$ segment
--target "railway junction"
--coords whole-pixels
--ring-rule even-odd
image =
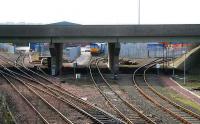
[[[29,64],[29,53],[21,53],[11,54],[0,52],[0,64],[1,62],[0,75],[1,81],[0,86],[1,108],[0,117],[0,123],[33,124],[62,124],[66,123],[75,124],[147,124],[175,124],[179,123],[190,124],[200,124],[200,100],[199,91],[193,92],[177,84],[174,71],[178,74],[184,73],[184,84],[185,82],[185,76],[192,68],[199,68],[198,63],[199,59],[200,25],[100,25],[5,25],[0,25],[0,43],[18,43],[41,42],[49,43],[49,49],[51,57],[47,59],[47,66]],[[175,59],[167,56],[138,59],[131,63],[136,65],[121,64],[120,55],[121,43],[147,43],[149,42],[157,42],[163,46],[176,42],[176,44],[189,44],[188,51]],[[85,58],[89,59],[83,68],[76,67],[68,67],[67,69],[63,67],[63,44],[68,43],[72,44],[79,43],[84,43],[88,44],[95,41],[103,41],[107,43],[107,55],[93,55]],[[76,75],[75,72],[82,75]],[[91,54],[84,54],[86,56]]]

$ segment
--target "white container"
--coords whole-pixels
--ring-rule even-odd
[[[0,43],[0,51],[10,53],[14,53],[14,47],[12,43]]]
[[[9,46],[8,51],[8,53],[13,53],[14,55],[14,46]]]
[[[65,48],[64,53],[64,59],[65,57],[68,61],[72,62],[78,58],[80,56],[81,52],[80,46],[76,46],[78,47],[69,47]]]
[[[20,47],[16,47],[16,50],[19,51],[23,51],[27,53],[28,51],[29,53],[30,48],[27,46],[24,46]]]

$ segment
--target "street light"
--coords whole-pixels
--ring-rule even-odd
[[[140,0],[138,2],[138,23],[140,26]]]
[[[173,78],[175,75],[175,66],[174,68],[175,64],[174,66],[175,57],[174,48],[173,49],[173,58],[172,56],[173,62]]]
[[[186,51],[182,51],[182,52],[184,55],[184,86],[186,83],[186,68],[185,70],[186,66],[186,61],[185,63],[186,59]]]

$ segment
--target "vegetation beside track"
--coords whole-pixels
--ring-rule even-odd
[[[196,103],[190,100],[179,95],[175,92],[169,91],[171,92],[167,92],[167,93],[169,96],[177,101],[182,103],[195,109],[199,111],[200,113],[200,106]]]
[[[169,98],[178,102],[184,105],[185,106],[193,108],[193,109],[198,111],[199,114],[200,112],[200,105],[199,105],[196,103],[180,95],[174,91],[170,90],[165,88],[160,88],[160,91],[162,89],[162,93],[163,93],[169,97]]]
[[[7,104],[4,96],[0,95],[0,123],[5,124],[15,124],[15,122],[9,108]]]
[[[165,86],[162,84],[158,84],[160,83],[156,82],[157,77],[156,79],[155,77],[154,81],[150,82],[153,83],[153,87],[162,94],[173,101],[176,101],[174,102],[178,103],[183,106],[197,113],[200,113],[200,105],[197,104],[197,103],[190,100],[179,94],[175,91],[171,89],[170,88]],[[183,83],[181,83],[177,81],[179,79],[177,78],[175,79],[173,80],[175,80],[183,86]],[[192,85],[191,83],[190,85]],[[197,80],[197,77],[196,78]],[[196,84],[195,85],[196,87]]]
[[[200,91],[200,82],[186,82],[188,83],[181,85],[189,89],[194,89],[199,88]]]
[[[182,85],[188,88],[200,88],[200,79],[199,75],[188,75],[187,79],[187,83],[185,84]]]

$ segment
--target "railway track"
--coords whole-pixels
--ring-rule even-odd
[[[139,92],[146,98],[154,104],[159,108],[163,110],[166,114],[170,115],[170,117],[168,118],[175,119],[178,124],[179,123],[181,122],[187,124],[198,124],[200,120],[199,119],[199,115],[194,113],[191,111],[175,103],[164,96],[155,90],[146,79],[146,71],[153,66],[158,62],[160,63],[161,62],[157,60],[149,64],[143,66],[139,68],[135,71],[133,75],[133,79],[134,85]],[[90,110],[93,105],[89,104],[89,107],[87,102],[78,97],[62,88],[60,85],[53,82],[46,77],[39,74],[27,68],[20,64],[18,64],[18,67],[21,67],[25,69],[19,71],[22,73],[19,73],[15,72],[15,74],[25,79],[36,83],[41,85],[40,87],[35,87],[35,89],[39,90],[40,88],[40,92],[47,92],[53,94],[58,97],[60,97],[64,100],[68,99],[70,101],[76,105],[79,106],[85,106],[85,108],[83,107],[79,107],[83,110],[90,115],[94,116],[95,119],[102,118],[98,120],[102,120],[99,122],[106,123],[123,123],[123,122],[115,118],[113,120],[109,118],[105,117],[101,118],[102,116],[100,113],[101,117],[98,117],[99,114],[95,114],[97,113],[92,110],[90,113],[89,108]],[[133,123],[135,123],[134,122],[125,115],[123,116],[119,114],[127,123]],[[143,70],[143,76],[138,76],[137,73],[142,70]],[[105,88],[103,84],[102,86],[104,90],[104,87],[106,92],[110,92],[110,88]],[[145,119],[143,121],[139,121],[137,122],[144,123],[145,123]],[[27,84],[34,89],[34,84],[32,87],[31,84]],[[105,114],[107,112],[101,111],[98,107],[98,111],[99,110]],[[140,78],[139,82],[138,79],[136,82],[136,78]],[[44,83],[45,81],[45,85],[43,86],[41,84]],[[96,67],[98,67],[98,62],[97,64],[96,62]],[[112,118],[112,115],[107,114],[108,115]],[[117,109],[117,106],[112,106]],[[118,109],[121,114],[123,114],[119,109]],[[104,93],[104,95],[110,95],[105,93]],[[9,63],[12,63],[9,59]],[[101,121],[105,119],[105,122]],[[116,93],[111,93],[112,95]],[[45,89],[44,86],[45,86],[47,87]],[[100,72],[99,67],[98,69]],[[131,121],[129,122],[128,119]],[[5,60],[8,61],[8,59]],[[34,77],[32,76],[35,75]],[[104,80],[106,79],[101,79]],[[109,101],[112,102],[114,101]]]
[[[127,100],[123,99],[120,95],[115,92],[107,81],[102,74],[98,66],[99,61],[104,60],[102,59],[97,59],[99,60],[95,60],[95,65],[98,71],[98,74],[96,75],[93,74],[92,69],[92,64],[93,60],[91,60],[89,68],[90,70],[90,74],[95,86],[99,91],[112,108],[114,109],[123,120],[130,124],[135,123],[150,123],[154,124],[155,122],[153,121],[138,110],[134,105],[130,104]],[[101,80],[97,79],[95,79],[96,76],[101,77]]]
[[[16,58],[15,63],[19,63],[22,64],[24,60],[25,54],[24,54],[21,52],[20,52],[18,57]]]
[[[146,71],[150,68],[154,66],[155,66],[156,63],[160,63],[164,61],[159,61],[157,60],[149,64],[143,66],[135,70],[134,74],[133,75],[133,82],[136,88],[141,94],[158,107],[170,115],[172,116],[170,118],[176,119],[177,123],[180,122],[187,124],[199,124],[200,122],[200,116],[197,114],[170,100],[166,97],[161,94],[152,87],[148,82],[146,78]],[[142,70],[143,70],[143,75],[141,76],[136,76],[137,73]],[[135,80],[138,79],[140,80]],[[144,69],[145,68],[147,69]]]
[[[84,111],[80,108],[71,102],[67,99],[63,98],[63,97],[58,95],[56,92],[51,89],[50,89],[47,87],[44,88],[42,85],[32,84],[29,80],[23,79],[28,85],[34,88],[39,94],[45,98],[46,98],[46,100],[52,104],[55,104],[56,108],[63,113],[64,113],[65,116],[71,120],[77,120],[81,120],[81,122],[80,121],[76,123],[96,123],[97,123],[101,124],[102,123],[98,120],[94,118],[86,112]],[[26,82],[30,82],[30,83],[28,83]],[[73,122],[75,123],[74,121]]]
[[[151,90],[152,93],[153,91],[155,98],[156,96],[160,98],[157,99],[161,102],[160,103],[166,106],[175,113],[186,119],[188,122],[193,123],[200,123],[200,115],[199,115],[184,107],[174,102],[166,97],[160,93],[154,88],[153,88],[147,80],[146,78],[146,76],[147,78],[146,73],[148,70],[149,69],[155,65],[152,65],[148,67],[144,70],[144,81],[148,89]]]
[[[59,124],[65,124],[63,123],[74,124],[62,114],[54,107],[42,97],[34,90],[29,86],[26,84],[21,80],[20,79],[10,75],[11,74],[5,73],[7,72],[0,71],[0,73],[11,86],[29,105],[33,110],[37,113],[44,123],[49,124],[57,122]],[[40,105],[37,104],[39,103]]]
[[[23,70],[19,69],[21,73],[13,72],[13,71],[11,72],[20,77],[20,79],[24,78],[23,80],[25,79],[36,83],[40,85],[40,88],[33,85],[29,84],[28,85],[38,90],[41,90],[39,91],[47,94],[47,93],[52,95],[53,94],[55,98],[57,97],[61,99],[61,100],[69,103],[75,107],[80,109],[78,110],[92,119],[93,119],[94,123],[98,123],[113,124],[119,124],[124,123],[124,122],[116,118],[108,113],[93,105],[85,101],[71,93],[62,88],[60,85],[53,82],[46,77],[43,76],[25,67],[22,67],[25,69]],[[41,79],[40,80],[33,77],[33,75],[38,76],[36,77]],[[22,65],[17,64],[19,65],[17,66],[22,66]],[[25,70],[28,72],[24,72],[24,70]],[[32,75],[29,74],[32,73]],[[5,57],[4,58],[5,60]],[[8,62],[8,59],[7,60]],[[42,80],[44,81],[41,81]]]

